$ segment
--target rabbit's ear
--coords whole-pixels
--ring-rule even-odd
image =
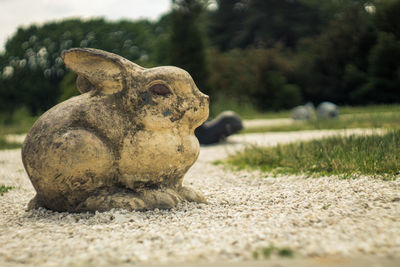
[[[100,50],[92,49],[73,48],[67,51],[63,52],[62,57],[67,67],[78,74],[77,85],[78,89],[81,93],[89,91],[93,88],[95,88],[105,94],[112,94],[120,91],[124,89],[126,85],[127,70],[125,66],[129,61],[117,55]]]

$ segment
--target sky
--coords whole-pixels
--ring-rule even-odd
[[[171,0],[75,0],[0,0],[0,52],[4,49],[5,42],[14,34],[19,26],[27,26],[34,23],[39,25],[48,21],[60,20],[65,18],[78,17],[84,18],[103,17],[109,20],[129,19],[134,20],[142,18],[146,18],[151,20],[155,20],[161,15],[167,12],[170,8],[171,4]]]

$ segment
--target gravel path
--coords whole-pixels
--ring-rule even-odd
[[[290,118],[278,118],[276,119],[260,119],[244,120],[243,123],[244,128],[251,128],[264,127],[279,126],[286,125],[290,125],[298,123],[302,123],[294,120]]]
[[[351,180],[341,180],[334,177],[308,178],[297,176],[272,178],[256,172],[233,172],[210,163],[254,142],[267,145],[336,134],[340,131],[308,131],[291,133],[254,134],[233,136],[227,143],[215,146],[202,147],[199,159],[186,175],[185,183],[202,191],[208,199],[208,204],[185,203],[171,210],[159,210],[144,212],[115,211],[92,214],[73,214],[52,212],[44,209],[26,212],[26,204],[34,195],[34,191],[23,169],[19,150],[0,151],[0,184],[17,187],[0,197],[0,266],[19,264],[47,266],[77,264],[105,265],[127,263],[146,263],[232,261],[251,260],[253,251],[271,245],[291,248],[298,258],[319,257],[400,256],[400,179],[388,182],[365,177]],[[346,134],[361,133],[362,130],[346,131]]]

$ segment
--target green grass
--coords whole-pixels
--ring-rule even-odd
[[[3,194],[8,192],[10,190],[14,188],[10,186],[6,186],[2,184],[0,186],[0,196],[3,196]]]
[[[19,124],[15,124],[13,125],[0,125],[0,150],[7,149],[11,149],[20,148],[22,144],[14,142],[8,142],[6,139],[6,135],[9,134],[18,134],[27,133],[32,125],[30,124],[25,124],[23,125]]]
[[[7,142],[5,136],[9,134],[22,134],[27,133],[34,123],[38,117],[30,116],[28,111],[23,108],[15,111],[12,115],[0,114],[0,149],[12,149],[21,147],[21,144],[17,143],[13,143]]]
[[[20,148],[22,144],[13,142],[7,142],[7,139],[6,141],[5,136],[0,136],[0,150],[7,149],[11,149]]]
[[[280,145],[273,147],[259,147],[255,146],[249,147],[243,151],[229,157],[226,160],[218,163],[224,163],[239,169],[250,169],[259,170],[273,174],[304,174],[312,176],[317,175],[337,175],[344,178],[365,175],[384,178],[382,179],[392,179],[400,174],[400,130],[393,130],[381,135],[376,134],[367,136],[358,136],[354,135],[346,137],[340,136],[330,137],[318,140]]]
[[[359,106],[344,106],[340,107],[340,113],[343,114],[348,114],[377,113],[396,112],[400,112],[400,105],[398,104],[393,104],[391,105],[379,105]]]
[[[360,113],[349,114],[345,114],[333,119],[322,119],[303,122],[294,122],[291,124],[252,128],[245,129],[240,133],[276,132],[279,131],[291,131],[310,130],[333,129],[369,128],[400,129],[400,112],[387,112],[365,113],[358,112]]]
[[[292,258],[294,255],[295,254],[293,250],[289,248],[279,248],[271,245],[271,246],[266,247],[259,250],[253,251],[253,257],[254,259],[258,259],[262,258],[267,259],[271,257],[273,255],[278,255],[279,257]]]
[[[28,117],[24,119],[19,121],[14,121],[10,123],[0,123],[0,136],[3,136],[7,134],[20,134],[27,133],[34,123],[36,121],[37,117]]]

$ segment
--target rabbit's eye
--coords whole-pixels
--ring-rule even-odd
[[[156,94],[164,96],[169,94],[171,93],[170,89],[166,86],[162,84],[154,84],[156,85],[152,85],[149,89],[151,92]]]

